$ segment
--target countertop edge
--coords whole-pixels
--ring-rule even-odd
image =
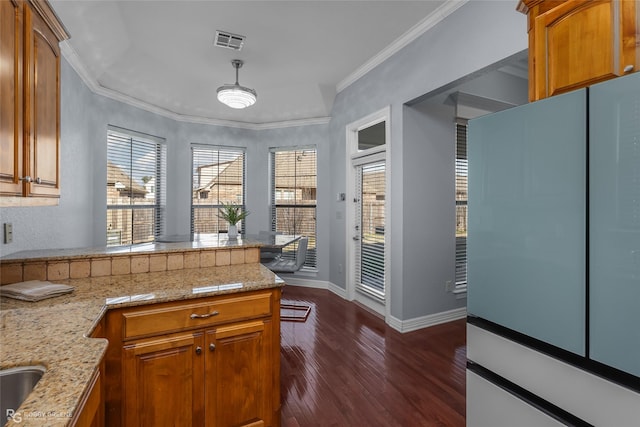
[[[182,301],[192,300],[239,293],[253,292],[268,289],[282,288],[286,284],[277,275],[273,275],[273,283],[268,283],[270,279],[259,285],[254,284],[248,288],[225,289],[208,292],[185,294],[178,296],[169,295],[152,300],[132,300],[117,304],[108,304],[106,301],[96,306],[97,311],[88,328],[84,329],[72,342],[85,348],[92,353],[80,361],[75,361],[76,365],[70,366],[67,359],[59,359],[39,360],[45,358],[37,356],[33,358],[27,354],[6,364],[3,359],[0,363],[0,369],[23,366],[43,365],[48,369],[16,412],[22,415],[22,420],[8,420],[5,426],[34,426],[61,427],[71,425],[76,416],[76,412],[84,397],[89,390],[93,376],[105,356],[109,344],[106,338],[90,337],[109,311],[125,308]],[[77,386],[71,388],[69,396],[65,400],[66,405],[57,406],[56,400],[61,398],[59,393],[54,389],[67,386],[59,383],[66,378],[73,378]],[[131,276],[141,276],[150,273],[139,273]],[[0,297],[1,303],[6,297]],[[24,310],[30,307],[26,303]],[[80,281],[79,278],[71,281]],[[79,339],[82,344],[77,344]]]

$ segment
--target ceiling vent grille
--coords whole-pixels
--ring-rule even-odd
[[[246,37],[241,35],[234,34],[226,31],[217,30],[214,42],[216,46],[230,49],[240,51],[242,48]]]

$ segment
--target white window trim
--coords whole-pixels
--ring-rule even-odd
[[[351,238],[355,221],[355,207],[353,202],[356,178],[353,168],[354,163],[364,163],[376,159],[380,156],[384,156],[386,172],[386,193],[387,202],[385,206],[385,222],[390,226],[392,222],[391,203],[392,205],[391,184],[391,107],[387,106],[347,125],[346,130],[345,148],[346,152],[346,192],[345,237],[345,275],[347,291],[347,298],[352,301],[356,298],[356,293],[354,280],[355,274],[353,270],[354,262]],[[382,122],[385,122],[385,145],[358,152],[358,131]],[[374,308],[377,312],[381,309],[384,313],[386,324],[391,321],[391,306],[392,294],[390,286],[390,276],[392,261],[390,255],[390,250],[392,243],[392,236],[390,232],[385,234],[385,282],[386,286],[384,308]]]

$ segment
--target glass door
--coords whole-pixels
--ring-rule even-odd
[[[355,242],[355,256],[356,290],[382,301],[385,299],[385,213],[386,173],[384,160],[356,166],[356,192],[357,196],[354,201],[356,205],[356,221],[353,238]]]

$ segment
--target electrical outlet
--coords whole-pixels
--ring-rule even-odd
[[[453,280],[449,280],[445,281],[445,291],[448,292],[452,292],[454,288],[452,281]]]
[[[12,243],[13,239],[13,232],[12,223],[4,223],[4,243],[7,244]]]
[[[343,272],[343,266],[342,264],[338,264],[338,272],[341,273]]]

